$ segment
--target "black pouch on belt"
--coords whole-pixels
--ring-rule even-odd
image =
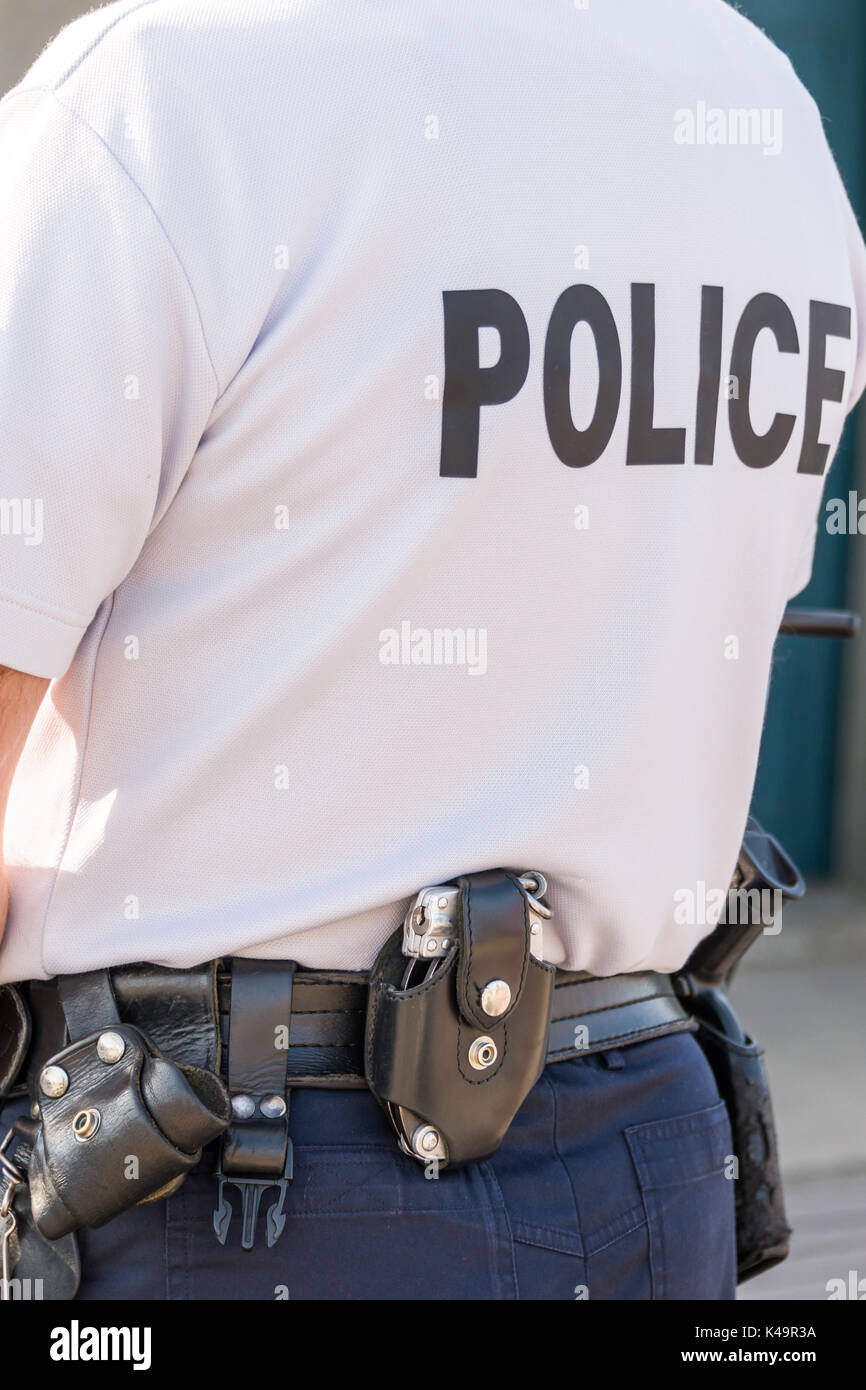
[[[32,1152],[28,1167],[31,1210],[39,1231],[51,1241],[82,1227],[98,1227],[127,1208],[164,1194],[198,1162],[202,1146],[219,1135],[227,1126],[231,1115],[227,1093],[218,1076],[195,1066],[180,1066],[167,1058],[138,1028],[120,1022],[84,1037],[50,1058],[40,1073],[40,1124],[33,1123]]]
[[[747,949],[765,931],[775,926],[783,901],[801,898],[805,891],[804,879],[781,845],[750,816],[729,897],[728,906],[717,928],[700,942],[678,978],[684,1005],[699,1024],[696,1036],[713,1071],[718,1088],[729,1114],[738,1169],[735,1184],[738,1272],[740,1283],[782,1262],[788,1256],[791,1231],[787,1224],[775,1126],[762,1049],[744,1032],[724,990]],[[730,906],[737,909],[731,921]]]
[[[737,1167],[734,1189],[735,1197],[738,1281],[742,1282],[773,1267],[788,1256],[791,1231],[787,1224],[774,1118],[761,1047],[745,1034],[728,999],[720,989],[710,988],[698,991],[684,1001],[699,1024],[696,1036],[712,1069],[730,1118]]]
[[[419,984],[402,988],[407,971],[402,928],[393,934],[382,950],[371,973],[365,1043],[365,1073],[370,1088],[386,1110],[406,1152],[421,1160],[454,1165],[483,1159],[497,1151],[516,1112],[541,1073],[546,1059],[555,969],[532,956],[529,902],[517,875],[495,869],[460,878],[453,939],[428,976]]]

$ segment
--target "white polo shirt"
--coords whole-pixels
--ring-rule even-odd
[[[584,7],[556,0],[125,0],[72,23],[0,105],[0,663],[54,679],[17,771],[4,833],[12,895],[0,979],[43,976],[141,960],[187,966],[225,952],[292,958],[309,967],[366,968],[418,888],[493,865],[545,871],[555,915],[544,946],[548,960],[598,973],[678,967],[712,923],[682,910],[683,893],[728,885],[751,797],[773,641],[787,600],[807,583],[825,473],[865,376],[866,254],[813,105],[784,56],[721,0],[612,0]]]

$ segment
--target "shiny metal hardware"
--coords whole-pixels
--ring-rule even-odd
[[[11,1285],[12,1271],[17,1260],[17,1254],[13,1259],[13,1253],[16,1245],[15,1236],[17,1221],[12,1209],[0,1216],[0,1301],[11,1301],[13,1296]]]
[[[281,1096],[277,1094],[273,1094],[262,1099],[260,1103],[260,1108],[261,1112],[266,1118],[273,1119],[279,1119],[286,1115],[287,1107],[285,1099]]]
[[[393,1105],[389,1107],[398,1133],[398,1143],[401,1150],[409,1156],[425,1162],[435,1161],[448,1163],[448,1147],[440,1131],[406,1108]]]
[[[25,1174],[8,1154],[8,1148],[15,1134],[14,1126],[7,1131],[0,1145],[0,1219],[4,1219],[11,1214],[16,1188],[26,1181]]]
[[[485,1035],[476,1038],[470,1046],[468,1052],[468,1058],[471,1066],[477,1070],[485,1070],[494,1064],[498,1056],[498,1052],[495,1042],[491,1037]]]
[[[412,1148],[418,1156],[427,1159],[444,1156],[444,1148],[439,1131],[430,1125],[422,1125],[417,1129],[412,1137]]]
[[[481,1007],[486,1014],[491,1017],[498,1017],[505,1013],[511,1001],[511,991],[507,982],[501,979],[494,979],[486,984],[481,992]]]
[[[25,1174],[8,1155],[7,1151],[14,1134],[14,1127],[9,1129],[0,1145],[0,1301],[12,1300],[11,1280],[12,1272],[18,1259],[18,1245],[16,1235],[17,1222],[13,1208],[14,1197],[18,1186],[25,1182]]]
[[[423,888],[417,895],[415,901],[404,919],[403,934],[403,954],[418,959],[438,959],[445,955],[450,948],[459,904],[460,890],[457,886],[440,885]]]
[[[453,944],[461,891],[456,885],[436,885],[423,888],[417,895],[404,920],[402,954],[414,960],[437,961],[447,954]],[[552,917],[552,910],[541,900],[548,889],[545,875],[530,869],[516,876],[527,903],[529,914],[531,954],[537,959],[543,959],[543,923]],[[406,988],[411,973],[408,969],[402,987]]]
[[[552,911],[542,900],[547,890],[547,881],[545,876],[537,871],[526,871],[517,877],[524,893],[529,911],[530,935],[530,950],[532,957],[543,961],[543,923],[552,918]]]
[[[73,1136],[79,1142],[86,1142],[94,1136],[100,1127],[101,1123],[101,1113],[93,1107],[78,1112],[72,1122]]]
[[[231,1108],[234,1119],[246,1120],[252,1118],[255,1112],[256,1104],[252,1097],[242,1094],[231,1097]]]
[[[45,1095],[51,1098],[58,1098],[64,1095],[69,1085],[69,1077],[63,1068],[55,1065],[48,1065],[41,1071],[39,1082],[40,1088]]]
[[[109,1065],[117,1063],[124,1055],[126,1048],[125,1041],[121,1035],[112,1031],[108,1031],[101,1034],[97,1041],[96,1048],[97,1055],[101,1061]]]

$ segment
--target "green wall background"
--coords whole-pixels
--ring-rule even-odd
[[[823,639],[781,638],[778,643],[753,809],[766,828],[776,834],[806,873],[828,875],[834,868],[834,787],[839,737],[841,644]],[[866,2],[862,0],[743,0],[737,7],[756,23],[788,54],[800,77],[815,98],[823,116],[827,135],[862,226],[866,209],[866,131],[862,98],[866,61]],[[811,585],[795,602],[803,606],[845,606],[848,589],[849,541],[820,529]],[[848,423],[841,448],[828,477],[825,496],[846,496],[849,488],[856,486],[855,445],[857,430],[856,412]]]

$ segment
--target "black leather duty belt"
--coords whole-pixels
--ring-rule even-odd
[[[24,1068],[32,1106],[29,1119],[17,1117],[11,1130],[29,1151],[28,1177],[33,1219],[51,1241],[82,1227],[98,1226],[132,1204],[175,1191],[208,1139],[220,1135],[214,1233],[225,1244],[234,1216],[241,1214],[241,1248],[252,1249],[263,1194],[276,1194],[266,1212],[267,1242],[273,1246],[286,1226],[286,1196],[294,1173],[289,1101],[296,1088],[370,1088],[381,1102],[376,1075],[364,1066],[378,1055],[369,1035],[383,1004],[370,996],[381,985],[366,974],[299,970],[293,962],[237,958],[183,971],[141,964],[29,983],[27,1012],[32,1030]],[[669,976],[647,973],[598,978],[536,966],[536,979],[554,980],[543,1009],[552,1008],[546,1062],[555,1062],[695,1028]],[[461,1094],[454,1131],[465,1152],[402,1102],[384,1102],[405,1152],[423,1161],[465,1162],[494,1153],[507,1127],[497,1109],[481,1136],[462,1137],[467,1099]],[[140,1155],[143,1197],[120,1179],[121,1155]],[[453,960],[421,985],[415,998],[430,999],[453,975]],[[543,1036],[531,1028],[523,1040],[543,1065]],[[82,1143],[97,1136],[92,1155],[82,1153]],[[512,1049],[519,1069],[529,1053]],[[12,1168],[16,1184],[25,1182],[23,1169]],[[505,875],[495,874],[492,889],[501,890]],[[481,1036],[482,1042],[496,1055],[494,1039]],[[139,1147],[130,1149],[130,1123]]]
[[[232,988],[231,962],[227,960],[184,971],[149,965],[121,967],[94,973],[95,997],[80,989],[73,1007],[61,981],[34,981],[29,985],[33,1035],[25,1069],[31,1080],[48,1058],[65,1046],[70,1006],[81,1013],[80,1031],[103,1025],[95,982],[109,973],[120,1018],[140,1028],[172,1060],[228,1074]],[[556,971],[547,1062],[557,1062],[696,1028],[677,995],[673,976],[648,971],[600,978],[583,973]],[[286,1087],[364,1088],[364,1037],[368,990],[366,973],[292,970],[290,965],[282,978],[291,984],[286,1046],[282,1051]],[[249,962],[249,966],[266,967],[266,962]]]
[[[573,972],[557,972],[547,1061],[555,1062],[633,1043],[672,1032],[693,1031],[695,1026],[676,994],[672,976],[650,972],[599,978]],[[299,972],[294,976],[287,1076],[291,1087],[364,1087],[363,1045],[368,992],[365,976],[351,973]],[[219,972],[218,993],[224,1043],[226,1037],[231,989],[230,974]]]

